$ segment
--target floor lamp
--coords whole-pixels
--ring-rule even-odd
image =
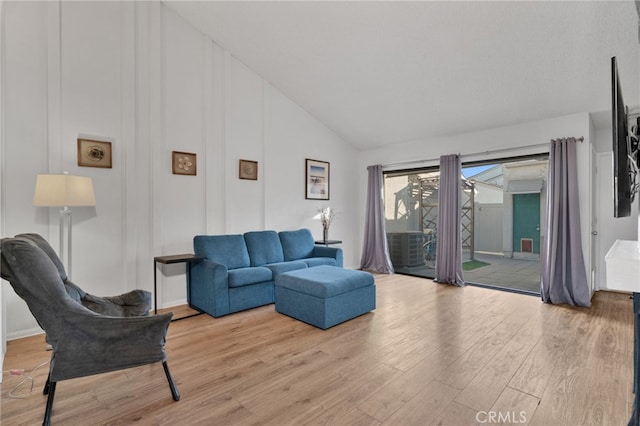
[[[79,207],[96,206],[96,201],[91,178],[66,174],[43,174],[37,175],[36,183],[33,202],[34,206],[47,207],[63,207],[59,212],[59,255],[63,264],[65,259],[64,246],[64,229],[66,225],[67,230],[67,275],[71,278],[72,240],[72,219],[70,207]]]

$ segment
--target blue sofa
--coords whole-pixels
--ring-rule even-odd
[[[310,229],[301,229],[294,231],[262,231],[248,232],[242,235],[199,235],[194,237],[194,254],[206,258],[201,262],[190,264],[190,278],[188,299],[190,306],[216,317],[268,304],[274,303],[274,283],[277,276],[283,273],[323,265],[343,267],[343,256],[342,249],[315,245]]]

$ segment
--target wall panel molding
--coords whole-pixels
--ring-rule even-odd
[[[121,130],[119,140],[124,146],[125,154],[122,158],[124,165],[121,191],[124,195],[122,206],[122,240],[125,245],[125,249],[121,251],[121,263],[124,267],[124,272],[127,290],[134,290],[137,286],[137,275],[138,267],[137,262],[130,262],[129,259],[137,259],[137,241],[138,220],[137,215],[141,206],[136,205],[141,183],[138,179],[136,171],[140,162],[137,153],[137,145],[136,130],[137,126],[136,101],[136,41],[135,2],[120,2],[121,14],[121,79],[120,95],[121,101],[120,112]]]
[[[5,152],[4,148],[6,139],[5,134],[5,117],[4,113],[5,109],[5,52],[6,48],[5,43],[5,23],[4,2],[0,2],[0,235],[5,235],[6,226],[5,195],[5,184],[6,180],[5,173]],[[0,289],[0,371],[3,371],[3,363],[6,351],[6,312],[4,292],[7,286],[3,285]],[[2,383],[2,378],[0,375],[0,383]]]

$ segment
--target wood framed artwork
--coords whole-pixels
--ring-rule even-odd
[[[78,166],[87,167],[112,168],[112,142],[85,139],[77,138],[77,156]]]
[[[305,199],[324,200],[329,200],[330,188],[330,163],[311,159],[306,159],[305,164]]]
[[[172,151],[172,173],[179,175],[188,175],[195,176],[197,173],[197,155],[194,153],[183,152],[177,151]]]
[[[241,159],[239,162],[239,178],[247,180],[258,180],[258,161],[245,160]]]

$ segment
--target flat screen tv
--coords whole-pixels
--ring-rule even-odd
[[[616,57],[611,57],[612,88],[612,119],[613,141],[613,172],[614,194],[614,218],[630,216],[632,203],[637,186],[636,179],[637,169],[635,159],[637,155],[637,140],[629,131],[629,119],[626,105],[624,103],[617,65]],[[636,133],[638,126],[633,126]]]

